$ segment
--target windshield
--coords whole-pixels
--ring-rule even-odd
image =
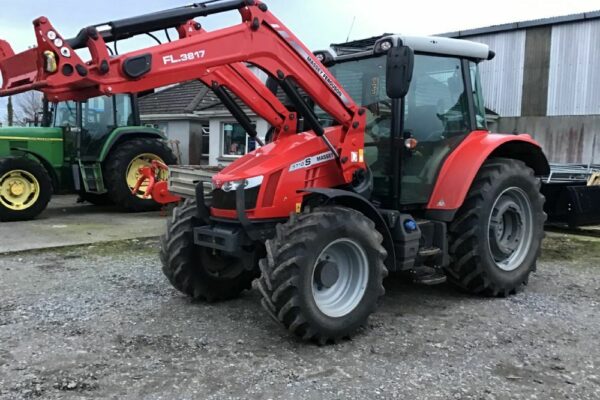
[[[391,102],[386,93],[386,56],[384,55],[378,57],[349,61],[336,64],[328,69],[336,78],[356,103],[366,108],[368,112],[367,119],[368,124],[374,120],[386,116],[391,116]],[[331,126],[335,123],[328,114],[317,107],[316,112],[324,126]]]
[[[54,127],[58,127],[63,128],[70,127],[72,128],[77,127],[77,104],[71,100],[66,102],[62,102],[57,104],[55,110]]]

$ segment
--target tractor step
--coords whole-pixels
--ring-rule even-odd
[[[79,162],[81,176],[84,186],[85,192],[95,194],[103,194],[107,192],[104,184],[102,172],[102,167],[100,163],[94,162],[90,163]]]
[[[441,269],[432,267],[422,266],[423,267],[418,267],[410,271],[411,277],[414,283],[430,286],[441,284],[446,282],[447,278],[445,274]]]
[[[441,254],[442,254],[442,250],[436,247],[433,247],[429,248],[419,249],[418,255],[422,258],[427,258],[437,256]]]

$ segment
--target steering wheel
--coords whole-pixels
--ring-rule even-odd
[[[382,115],[377,117],[366,125],[366,131],[370,131],[372,133],[371,135],[374,140],[379,140],[383,137],[390,137],[389,133],[391,132],[391,120],[389,126],[385,127],[378,126],[382,121],[389,120],[389,116]],[[387,131],[387,135],[383,135],[379,133],[372,132],[377,125],[379,132],[383,127],[384,132]]]

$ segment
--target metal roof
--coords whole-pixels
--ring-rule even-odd
[[[461,31],[450,32],[438,35],[446,37],[459,38],[502,32],[538,27],[585,21],[597,19],[600,19],[600,10],[589,12],[541,19],[518,22],[504,24]]]
[[[529,28],[536,27],[561,24],[600,19],[600,10],[589,12],[548,18],[518,22],[503,24],[480,28],[445,33],[434,35],[437,36],[452,38],[466,38],[468,37]],[[362,49],[366,50],[373,47],[380,38],[391,35],[387,33],[382,35],[348,42],[344,43],[332,44],[331,47],[342,53],[354,52],[358,49]]]

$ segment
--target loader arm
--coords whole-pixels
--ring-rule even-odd
[[[291,134],[296,134],[296,113],[290,113],[287,109],[269,89],[265,87],[261,80],[242,63],[236,63],[219,67],[214,69],[199,79],[208,87],[218,91],[218,87],[223,87],[234,93],[258,115],[260,115],[271,125],[275,128],[276,134],[282,133]],[[206,33],[206,31],[197,27],[197,22],[191,20],[178,28],[180,39],[184,39],[191,36]]]
[[[4,78],[0,96],[6,96],[32,90],[41,90],[50,101],[81,100],[103,95],[141,92],[186,81],[198,79],[214,88],[223,85],[243,100],[252,110],[281,130],[295,131],[295,125],[288,120],[295,119],[277,99],[242,63],[254,64],[277,80],[289,96],[297,84],[326,112],[339,122],[340,136],[333,133],[328,136],[339,138],[335,144],[330,142],[315,116],[308,112],[308,106],[299,110],[316,135],[323,137],[324,144],[338,157],[346,183],[351,183],[354,171],[365,168],[364,162],[346,162],[363,147],[363,135],[366,118],[364,114],[337,81],[320,62],[282,22],[269,12],[265,4],[255,0],[231,0],[202,3],[83,29],[77,38],[65,40],[44,16],[33,21],[38,47],[15,55],[7,44],[0,45],[0,69]],[[111,57],[106,46],[107,42],[172,27],[178,28],[180,35],[179,40]],[[198,23],[192,22],[193,18],[237,9],[243,18],[240,24],[210,32],[203,31]],[[90,51],[91,59],[85,63],[74,50],[86,47]]]

